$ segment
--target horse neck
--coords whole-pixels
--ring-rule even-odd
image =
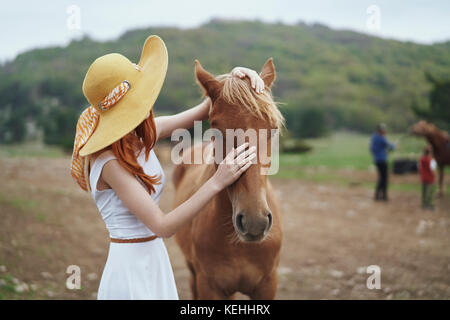
[[[433,132],[426,135],[425,136],[428,141],[432,147],[434,157],[440,166],[444,163],[450,161],[450,153],[448,150],[448,142],[447,138],[443,133],[438,130],[434,130]]]
[[[426,136],[425,136],[428,141],[432,146],[435,151],[439,150],[445,143],[445,138],[442,134],[442,133],[437,130],[436,130],[431,133],[426,134]]]
[[[426,134],[425,137],[432,147],[434,151],[435,149],[436,151],[437,147],[436,142],[433,135],[431,134]]]

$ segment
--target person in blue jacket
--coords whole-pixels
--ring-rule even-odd
[[[377,168],[378,174],[378,180],[375,191],[375,200],[380,200],[387,201],[388,199],[387,195],[388,177],[388,168],[387,155],[388,151],[395,150],[395,145],[389,142],[385,136],[386,134],[386,125],[383,123],[377,125],[377,131],[371,136],[370,150],[373,156],[374,162]]]

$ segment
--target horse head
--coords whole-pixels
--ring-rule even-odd
[[[423,120],[421,120],[415,124],[411,127],[411,133],[415,135],[422,136],[426,136],[435,131],[436,131],[436,128],[431,124]]]
[[[248,78],[243,79],[227,74],[215,77],[208,72],[196,60],[196,78],[205,91],[205,94],[211,98],[212,104],[209,115],[210,126],[222,132],[223,142],[219,144],[215,141],[214,150],[221,150],[222,156],[226,155],[231,148],[246,142],[257,147],[257,156],[253,164],[237,181],[227,188],[228,195],[232,208],[232,220],[235,232],[240,240],[244,242],[255,242],[263,240],[269,232],[274,218],[268,204],[266,193],[269,187],[266,173],[270,165],[272,149],[272,134],[283,125],[284,120],[273,99],[271,92],[271,88],[276,76],[275,67],[271,58],[269,59],[262,68],[260,75],[265,84],[265,90],[258,94],[252,89]],[[219,161],[215,161],[216,168]]]

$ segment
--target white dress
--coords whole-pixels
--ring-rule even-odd
[[[128,299],[178,299],[177,291],[172,269],[165,245],[161,237],[151,241],[138,243],[110,243],[108,256],[101,279],[97,299]],[[110,160],[116,159],[111,153],[107,152],[100,155],[93,163],[89,176],[92,195],[105,223],[111,238],[125,239],[142,238],[154,235],[154,233],[149,229],[131,212],[127,208],[112,189],[96,190],[97,183],[104,165]],[[150,151],[148,162],[145,161],[145,152],[141,152],[137,159],[147,175],[162,175],[161,184],[155,186],[155,192],[151,196],[158,204],[165,180],[164,173],[158,160],[153,150]]]

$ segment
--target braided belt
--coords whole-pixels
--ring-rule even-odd
[[[125,239],[110,238],[110,241],[114,243],[135,243],[148,242],[154,240],[159,237],[157,235],[153,235],[148,237],[143,238]]]

